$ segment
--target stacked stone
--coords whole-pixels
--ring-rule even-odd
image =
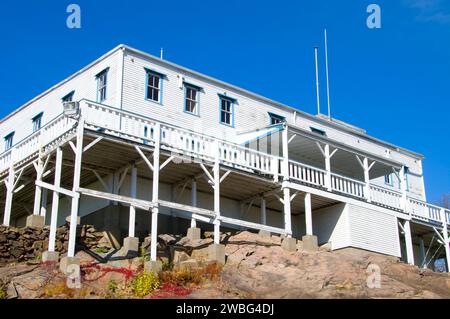
[[[42,228],[44,229],[29,227],[19,228],[0,226],[0,263],[3,264],[17,262],[39,262],[43,251],[48,250],[49,227]],[[99,249],[111,249],[111,245],[104,233],[98,231],[91,225],[84,225],[78,228],[78,237],[77,242],[84,244],[86,248],[93,250]],[[61,254],[67,253],[69,236],[69,225],[67,224],[58,228],[56,234],[55,250]]]

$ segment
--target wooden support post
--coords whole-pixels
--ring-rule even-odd
[[[282,170],[283,180],[285,181],[289,180],[289,149],[288,144],[289,146],[288,133],[288,126],[285,122],[284,127],[284,128],[282,132],[282,143],[283,155]]]
[[[130,197],[135,198],[136,198],[137,192],[137,169],[136,164],[133,164],[131,168],[131,172],[130,193]],[[135,207],[132,205],[130,205],[129,214],[129,237],[135,237],[135,229],[136,211]]]
[[[410,221],[408,220],[406,220],[403,225],[405,238],[406,247],[407,261],[409,264],[414,265],[414,256],[412,240],[412,236],[411,232]]]
[[[331,171],[331,163],[330,148],[329,144],[326,144],[324,148],[325,166],[326,174],[325,185],[328,191],[332,191]]]
[[[55,251],[55,246],[57,226],[58,215],[59,205],[59,192],[53,191],[50,228],[49,239],[49,244],[48,249],[51,253]],[[58,147],[56,151],[56,161],[55,168],[54,185],[56,189],[60,187],[61,177],[62,166],[63,152],[61,148],[62,147]]]
[[[364,178],[365,185],[364,190],[364,194],[367,201],[367,202],[371,202],[370,191],[370,177],[369,160],[366,156],[363,160]]]
[[[47,213],[47,203],[48,193],[48,189],[44,188],[43,190],[42,188],[41,205],[40,212],[40,216],[45,218]]]
[[[306,231],[306,235],[308,235],[312,236],[313,234],[312,215],[311,193],[307,193],[306,192],[304,201],[305,209],[305,213]]]
[[[219,144],[218,140],[215,140],[214,150],[215,152],[215,160],[213,169],[214,201],[214,211],[216,215],[214,222],[214,243],[219,245],[220,241],[220,185],[220,153]]]
[[[446,268],[447,272],[450,272],[450,243],[448,233],[448,229],[447,218],[446,213],[444,209],[440,209],[441,219],[443,223],[443,233],[444,245],[446,257]]]
[[[76,234],[77,225],[78,221],[79,199],[80,197],[78,191],[80,184],[80,180],[82,160],[83,147],[84,125],[84,119],[80,118],[78,123],[77,134],[76,140],[77,138],[75,157],[75,163],[73,181],[73,191],[76,196],[72,197],[69,235],[68,254],[67,254],[69,258],[73,258],[75,254]]]
[[[404,212],[407,213],[407,193],[406,186],[405,171],[405,167],[403,166],[400,171],[399,173],[400,185],[402,195],[401,202],[401,207]]]
[[[193,207],[197,207],[197,182],[195,178],[193,178],[191,184],[191,204]],[[191,218],[191,228],[196,228],[196,222],[195,218]]]
[[[283,190],[284,198],[283,202],[284,206],[284,226],[286,234],[288,237],[292,237],[292,233],[291,214],[291,201],[290,190],[288,186],[283,185]]]
[[[263,197],[261,197],[261,223],[262,225],[266,225],[267,224],[267,220],[266,203],[266,199]]]
[[[422,236],[419,237],[420,253],[420,263],[419,267],[423,269],[425,269],[427,268],[426,257],[426,253],[425,249],[424,240]]]
[[[6,199],[5,203],[4,216],[3,225],[8,226],[10,226],[11,213],[14,190],[15,174],[13,162],[11,160],[11,164],[9,170],[8,177],[6,185]]]
[[[33,215],[37,215],[38,216],[40,215],[42,195],[42,187],[37,185],[36,184],[35,191],[34,204],[33,211]],[[41,150],[39,153],[39,157],[37,166],[35,166],[36,172],[37,174],[36,181],[42,181],[43,168],[44,164],[41,155]]]
[[[157,240],[158,220],[159,208],[158,204],[159,196],[159,184],[160,162],[160,139],[161,131],[160,124],[156,122],[154,129],[154,138],[155,142],[154,146],[155,148],[153,156],[153,182],[152,197],[152,201],[156,206],[152,208],[151,234],[151,242],[150,257],[151,261],[155,262],[157,257]]]

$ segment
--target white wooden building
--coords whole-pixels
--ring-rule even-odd
[[[51,226],[49,252],[54,251],[55,228],[70,218],[71,226],[68,257],[73,257],[76,250],[76,221],[80,216],[82,223],[91,223],[110,232],[120,243],[123,238],[142,238],[151,233],[154,243],[158,232],[170,231],[186,232],[188,228],[214,229],[216,245],[220,242],[219,231],[225,229],[242,229],[261,230],[291,238],[318,239],[318,244],[331,243],[333,249],[355,247],[398,257],[422,267],[430,266],[437,257],[450,258],[448,231],[450,211],[426,202],[421,155],[370,136],[363,130],[328,117],[312,115],[126,46],[120,45],[84,68],[22,106],[0,121],[1,151],[0,155],[1,207],[3,224],[17,226],[46,224]],[[157,259],[156,245],[152,243],[151,260]]]

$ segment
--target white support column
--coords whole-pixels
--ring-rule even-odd
[[[73,190],[77,196],[72,197],[71,210],[70,221],[69,238],[68,251],[67,256],[70,258],[74,257],[75,253],[76,237],[76,232],[78,220],[79,200],[80,197],[77,191],[80,186],[80,180],[82,160],[83,147],[84,125],[84,119],[80,118],[78,123],[77,134],[77,139],[75,152],[75,162],[73,182]]]
[[[404,212],[407,212],[407,195],[406,186],[405,171],[405,167],[403,166],[400,171],[399,173],[400,185],[402,195],[401,202],[401,206]]]
[[[325,184],[326,182],[326,187],[328,191],[332,191],[331,172],[331,163],[330,148],[329,144],[326,144],[324,148],[325,163],[326,177]]]
[[[412,238],[411,229],[409,220],[406,220],[403,225],[405,238],[406,248],[407,257],[407,261],[409,264],[414,265],[414,256]]]
[[[136,164],[133,164],[131,168],[131,172],[130,191],[130,197],[135,198],[136,198],[137,192],[137,169]],[[129,237],[135,237],[135,228],[136,210],[134,206],[130,204],[129,215]]]
[[[10,226],[10,222],[12,205],[13,196],[14,192],[15,173],[13,163],[11,163],[9,170],[7,183],[6,186],[6,199],[5,203],[4,216],[3,225],[6,226]]]
[[[40,215],[41,203],[42,190],[41,186],[36,185],[35,190],[34,204],[33,211],[33,215],[39,216]],[[36,181],[42,181],[43,167],[44,163],[41,157],[41,152],[39,152],[39,156],[38,163],[36,168],[37,178],[36,176]]]
[[[369,172],[370,172],[369,164],[369,160],[366,156],[363,160],[364,177],[365,185],[364,191],[365,197],[368,202],[371,202],[370,195],[370,176]]]
[[[311,194],[312,193],[307,193],[306,192],[304,201],[305,209],[305,213],[306,231],[306,235],[311,236],[313,235],[312,215],[312,213]]]
[[[47,203],[48,193],[48,189],[44,188],[43,190],[42,188],[41,205],[40,212],[40,216],[45,218],[47,213]]]
[[[52,201],[51,218],[50,227],[49,242],[49,246],[48,250],[51,252],[55,252],[55,244],[56,238],[57,224],[59,204],[59,193],[54,191]],[[60,186],[62,166],[63,151],[59,146],[56,151],[56,160],[55,169],[54,184],[55,188],[59,188]]]
[[[426,258],[426,254],[424,240],[422,236],[419,237],[420,253],[420,268],[425,269],[427,268]]]
[[[157,204],[159,197],[159,184],[160,162],[160,139],[161,131],[160,124],[156,122],[154,129],[154,133],[155,147],[153,155],[153,178],[152,201],[156,206],[152,210],[151,233],[151,242],[150,257],[151,261],[155,262],[157,257],[157,240],[158,220],[159,208]]]
[[[287,187],[283,186],[283,190],[284,198],[283,200],[284,204],[284,223],[285,227],[284,227],[288,238],[292,237],[292,233],[291,214],[291,204],[290,189]]]
[[[262,225],[266,225],[267,223],[266,203],[266,201],[264,197],[261,197],[261,223]]]
[[[442,209],[440,210],[441,218],[442,222],[443,220],[443,233],[444,245],[446,256],[446,268],[447,272],[450,272],[450,243],[448,233],[448,226],[447,221],[446,214],[444,209]]]
[[[195,178],[193,178],[191,184],[191,204],[193,207],[197,207],[197,182]],[[195,218],[192,218],[191,221],[191,228],[196,228],[196,222]]]
[[[289,146],[288,133],[288,126],[285,122],[284,128],[282,132],[282,146],[283,152],[282,157],[283,155],[282,170],[283,180],[289,180],[289,149],[288,144]]]
[[[220,219],[219,221],[220,215],[220,159],[220,154],[219,143],[216,139],[214,147],[215,153],[215,160],[213,170],[213,174],[214,182],[213,180],[214,190],[214,211],[216,215],[214,222],[214,244],[220,244]]]

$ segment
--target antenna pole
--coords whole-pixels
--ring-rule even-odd
[[[164,49],[162,47],[160,50],[160,59],[163,60],[164,53]]]
[[[325,42],[325,53],[326,71],[327,90],[327,94],[328,112],[328,116],[331,121],[331,116],[330,97],[329,76],[328,61],[328,55],[327,36],[327,32],[326,28],[324,32]]]
[[[319,76],[318,57],[318,47],[316,47],[314,48],[315,54],[315,61],[316,79],[316,90],[317,106],[317,110],[318,116],[320,113],[320,100],[319,81]]]

